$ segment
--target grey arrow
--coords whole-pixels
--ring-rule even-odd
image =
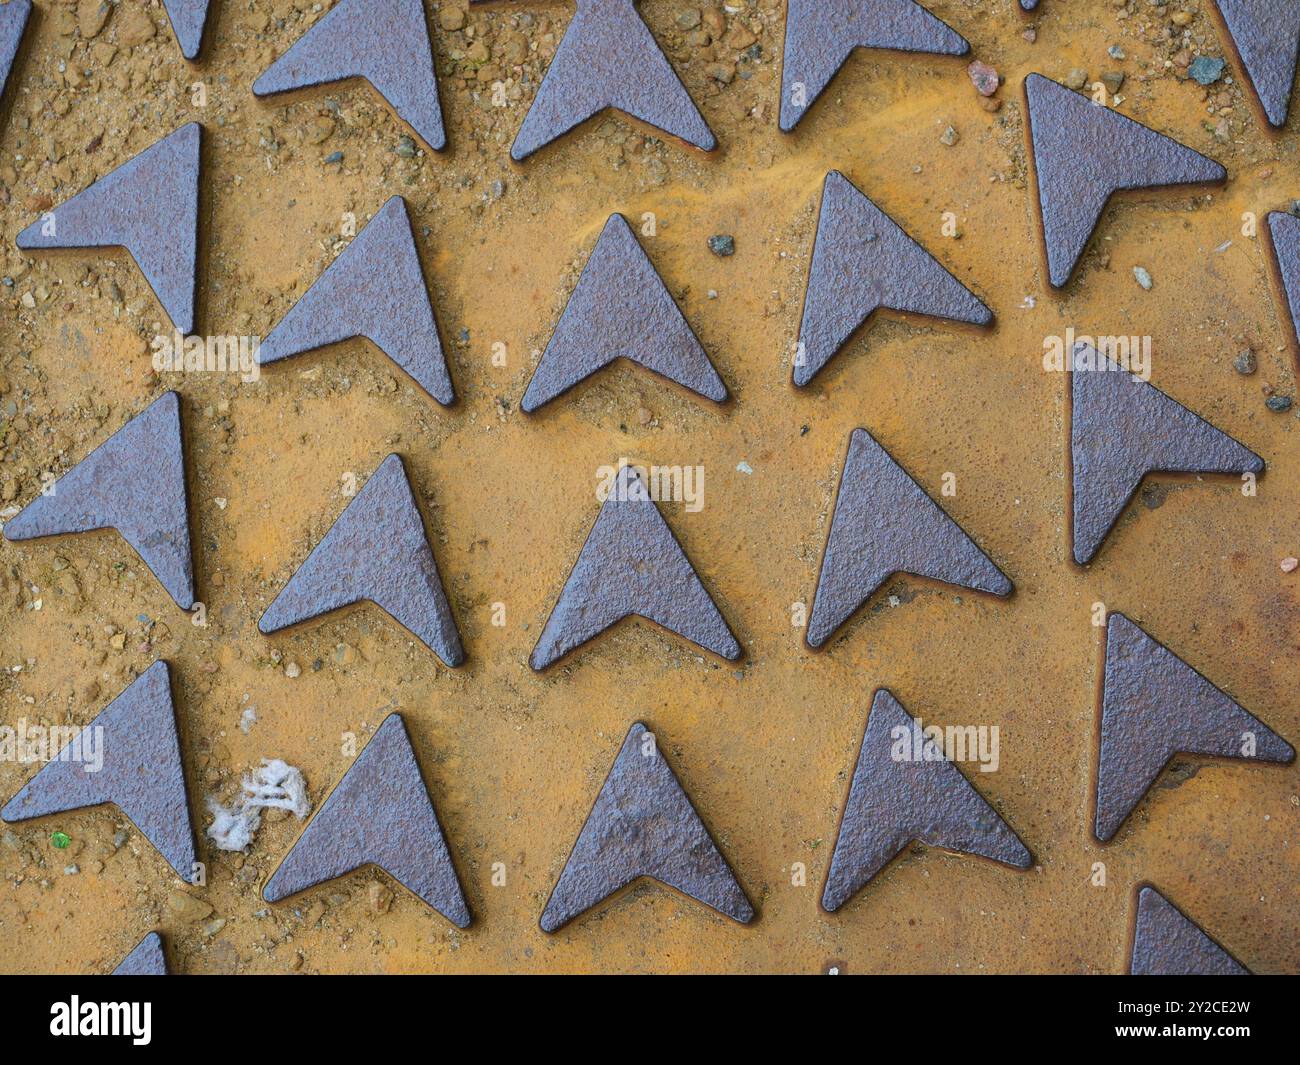
[[[1107,620],[1094,831],[1099,842],[1110,841],[1173,756],[1180,753],[1279,763],[1290,763],[1296,754],[1290,745],[1213,684],[1122,614],[1111,613]]]
[[[400,623],[450,667],[460,666],[465,656],[422,519],[399,455],[389,455],[357,494],[260,619],[259,630],[267,635],[309,619],[364,601],[373,602]]]
[[[822,897],[822,907],[830,913],[840,908],[910,843],[918,840],[928,845],[983,857],[1021,869],[1029,868],[1033,858],[1015,833],[952,763],[940,757],[923,758],[925,753],[938,754],[924,737],[920,727],[888,690],[880,689],[875,693]],[[893,751],[904,735],[912,739],[913,759],[895,760]]]
[[[375,864],[459,928],[468,928],[471,918],[438,818],[422,777],[401,714],[390,714],[318,810],[265,886],[262,897],[273,903],[369,864]]]
[[[1130,967],[1130,975],[1250,975],[1249,971],[1155,888],[1145,885],[1138,892],[1138,905]]]
[[[195,60],[200,52],[208,12],[209,0],[164,0],[164,5],[183,55],[188,60]]]
[[[392,196],[261,344],[258,360],[263,366],[311,350],[360,336],[370,340],[440,404],[451,405],[455,397],[405,203],[400,196]]]
[[[39,496],[3,527],[5,538],[12,541],[110,528],[116,529],[147,565],[182,610],[192,609],[195,598],[179,395],[168,391],[54,483],[52,494]]]
[[[422,0],[342,0],[254,82],[253,93],[260,97],[352,78],[365,78],[432,150],[441,151],[446,143],[427,21]]]
[[[190,883],[195,872],[195,849],[167,664],[159,659],[83,728],[82,732],[0,810],[4,821],[14,822],[107,803],[115,803],[171,865],[183,881]],[[97,768],[91,753],[96,747],[102,754],[102,766]]]
[[[124,247],[130,252],[176,329],[187,335],[194,329],[198,240],[198,217],[201,127],[192,122],[159,141],[24,229],[15,241],[21,250]]]
[[[542,931],[553,933],[624,886],[642,877],[651,877],[745,925],[753,919],[755,910],[660,750],[656,737],[638,722],[629,731],[540,918]]]
[[[610,495],[604,504],[531,656],[531,668],[540,671],[626,617],[639,615],[728,660],[739,659],[742,649],[632,466],[620,468]]]
[[[521,405],[524,412],[533,412],[619,358],[625,358],[717,403],[727,399],[727,390],[700,343],[621,214],[609,217],[576,287],[532,377]]]
[[[113,976],[164,976],[169,975],[162,939],[157,932],[151,932],[125,957],[113,971]]]
[[[987,326],[994,319],[991,310],[839,172],[833,171],[826,176],[802,318],[799,348],[792,370],[795,386],[805,387],[876,310],[883,309]]]
[[[2,96],[23,38],[32,9],[31,0],[12,0],[0,8],[0,96]]]
[[[1300,55],[1300,6],[1292,0],[1216,0],[1217,6],[1244,68],[1271,125],[1279,129],[1285,125]]]
[[[1072,467],[1073,557],[1080,566],[1093,558],[1146,475],[1153,472],[1178,473],[1262,473],[1264,460],[1147,382],[1120,370],[1114,360],[1080,344],[1073,353],[1074,365],[1096,367],[1071,371],[1071,463]]]
[[[1272,212],[1267,217],[1273,249],[1286,301],[1292,337],[1300,352],[1300,218],[1281,212]]]
[[[907,573],[998,596],[1009,596],[1014,585],[865,429],[855,429],[851,435],[805,639],[811,648],[820,648],[893,573]]]

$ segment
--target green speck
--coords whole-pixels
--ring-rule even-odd
[[[67,848],[71,841],[70,837],[65,833],[61,831],[54,831],[51,836],[51,841],[56,848],[61,849]]]

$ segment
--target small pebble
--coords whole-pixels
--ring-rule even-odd
[[[301,675],[302,670],[297,662],[289,662],[285,669],[285,676],[291,679],[294,679]]]
[[[979,60],[975,60],[968,65],[968,74],[977,91],[984,97],[992,96],[997,90],[1000,82],[998,73],[995,68]]]
[[[1269,410],[1276,413],[1283,413],[1290,410],[1293,405],[1293,400],[1291,396],[1276,395],[1268,397],[1266,401],[1266,405]]]
[[[715,255],[722,257],[728,257],[733,255],[735,251],[735,241],[733,236],[728,234],[712,235],[708,240],[708,246]]]
[[[1224,59],[1199,56],[1193,60],[1188,69],[1189,75],[1201,85],[1210,85],[1219,80],[1226,65]]]
[[[1233,367],[1240,375],[1247,376],[1254,374],[1257,368],[1257,360],[1253,351],[1249,349],[1245,349],[1234,359]]]
[[[1283,573],[1290,573],[1296,570],[1300,564],[1300,560],[1295,557],[1289,556],[1281,560],[1280,567]]]
[[[960,134],[951,126],[947,126],[939,140],[946,146],[953,146],[958,142]]]
[[[1138,266],[1133,267],[1133,273],[1140,286],[1145,290],[1151,290],[1153,286],[1153,281],[1149,272],[1144,267]]]
[[[1064,83],[1068,88],[1076,90],[1082,89],[1088,80],[1088,76],[1087,71],[1079,68],[1073,68],[1066,77]]]

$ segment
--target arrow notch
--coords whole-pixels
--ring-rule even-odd
[[[1010,596],[1014,585],[866,430],[858,428],[851,435],[806,634],[807,646],[818,650],[895,573],[906,573],[1001,597]]]
[[[271,904],[370,864],[376,865],[460,929],[469,927],[472,919],[432,801],[426,788],[401,715],[394,712],[387,717],[309,823],[264,887],[263,896]]]
[[[264,365],[359,336],[372,342],[441,405],[451,405],[455,397],[405,202],[400,196],[393,196],[316,281],[260,345],[259,362]]]
[[[148,668],[91,721],[0,810],[0,817],[11,823],[108,803],[115,803],[170,864],[180,878],[189,884],[195,873],[196,855],[167,664],[160,659]]]
[[[530,667],[539,672],[626,617],[639,615],[732,662],[740,658],[741,647],[633,467],[625,466],[619,469],[616,479],[531,656]]]
[[[699,341],[623,217],[617,214],[610,215],[557,327],[538,364],[520,407],[530,414],[621,357],[633,361],[695,393],[721,404],[729,393]]]
[[[653,878],[745,925],[756,915],[752,905],[660,750],[656,736],[638,722],[629,731],[540,918],[542,931],[553,933],[618,890],[643,876]]]
[[[838,910],[914,840],[960,853],[972,854],[1021,869],[1030,868],[1033,858],[1015,833],[965,777],[922,732],[920,722],[913,719],[887,689],[876,690],[823,892],[822,908],[831,913]],[[906,740],[910,759],[896,759],[894,754]]]
[[[3,527],[5,539],[13,541],[115,528],[137,553],[182,610],[193,609],[195,597],[179,395],[168,391],[52,484],[51,494],[38,496]]]
[[[391,453],[368,480],[262,616],[257,627],[265,635],[363,601],[373,602],[407,629],[451,669],[461,665],[465,659],[460,637],[401,457]]]
[[[842,174],[834,170],[826,176],[800,330],[799,346],[792,373],[796,387],[806,387],[877,309],[882,309],[984,326],[992,322],[993,312]]]
[[[1098,841],[1109,842],[1175,754],[1180,753],[1286,764],[1295,759],[1294,749],[1272,730],[1121,613],[1112,612],[1107,620],[1094,829]]]

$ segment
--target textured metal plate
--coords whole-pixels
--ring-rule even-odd
[[[1108,366],[1112,369],[1072,370],[1071,379],[1072,550],[1075,561],[1082,566],[1093,558],[1146,475],[1151,472],[1216,474],[1262,473],[1266,465],[1260,457],[1145,381],[1120,370],[1114,361],[1085,346],[1077,346],[1074,365]]]
[[[167,664],[159,659],[88,723],[73,743],[99,742],[103,765],[96,771],[94,761],[87,759],[84,745],[81,759],[51,760],[0,811],[0,818],[12,822],[108,803],[115,803],[171,865],[183,881],[190,882],[195,873],[196,853]],[[98,740],[83,739],[84,729],[102,729]]]
[[[1279,129],[1285,125],[1300,57],[1300,5],[1293,0],[1216,0],[1217,6],[1242,65],[1271,125]]]
[[[1267,217],[1274,254],[1286,301],[1291,335],[1297,346],[1295,351],[1300,355],[1300,218],[1281,212],[1272,212]]]
[[[31,0],[13,0],[0,7],[0,97],[4,93],[12,67],[22,42],[23,37],[32,9]]]
[[[1017,835],[952,763],[940,757],[932,760],[895,760],[892,753],[901,730],[914,738],[913,751],[924,751],[921,727],[887,689],[876,690],[822,895],[822,907],[832,913],[840,908],[914,840],[956,852],[973,854],[1022,869],[1030,868],[1032,857]]]
[[[451,405],[455,397],[405,202],[400,196],[392,197],[299,300],[260,345],[259,362],[263,365],[361,335],[372,342],[440,404]]]
[[[600,112],[612,107],[708,152],[716,148],[716,139],[636,8],[634,0],[577,0],[577,8],[511,149],[511,157],[519,162]]]
[[[12,541],[114,528],[138,554],[182,610],[191,610],[195,597],[179,395],[168,391],[53,483],[52,493],[39,495],[3,527],[5,539]]]
[[[1137,892],[1137,911],[1130,969],[1130,975],[1250,975],[1249,971],[1196,924],[1153,887],[1143,886]]]
[[[806,634],[808,646],[819,649],[891,575],[902,572],[1004,597],[1012,593],[1013,584],[865,429],[855,429],[851,435]]]
[[[472,920],[434,807],[425,785],[400,713],[389,715],[321,806],[264,887],[263,898],[273,903],[370,864],[376,865],[458,927],[467,928]]]
[[[253,83],[253,93],[259,97],[355,78],[364,78],[434,152],[444,149],[446,141],[427,21],[422,0],[341,0]]]
[[[160,935],[156,932],[151,932],[131,951],[113,971],[112,976],[164,976],[169,975],[163,943]]]
[[[990,324],[993,312],[840,173],[832,170],[825,180],[793,374],[795,386],[806,386],[876,310],[883,309],[981,325]]]
[[[210,0],[163,0],[171,25],[184,57],[189,60],[196,59],[201,49]]]
[[[1039,74],[1030,74],[1025,80],[1032,148],[1051,286],[1059,288],[1066,286],[1092,235],[1111,196],[1119,191],[1196,183],[1217,183],[1227,179],[1223,166],[1188,147]]]
[[[1172,757],[1178,753],[1289,764],[1295,757],[1294,748],[1214,685],[1119,612],[1107,617],[1105,662],[1102,694],[1094,833],[1100,842],[1110,841]]]
[[[195,326],[201,126],[191,122],[162,139],[24,229],[15,243],[22,250],[124,247],[132,255],[176,329],[188,335]]]
[[[741,647],[634,469],[626,465],[619,470],[611,494],[604,504],[529,660],[533,669],[539,672],[621,620],[633,615],[645,618],[728,660],[740,659]]]
[[[785,133],[794,129],[856,48],[872,48],[960,56],[969,53],[969,42],[913,0],[788,0],[782,79],[780,127]]]
[[[532,377],[520,407],[526,412],[533,412],[619,358],[625,358],[717,403],[725,400],[729,392],[623,216],[614,214],[609,217],[574,291]]]
[[[643,876],[653,878],[745,925],[756,915],[742,888],[660,750],[657,738],[638,722],[629,731],[540,918],[542,931],[553,933],[618,890]]]
[[[465,659],[460,637],[401,457],[391,453],[368,480],[262,616],[257,627],[265,635],[365,600],[379,606],[420,640],[449,667],[459,666]]]

